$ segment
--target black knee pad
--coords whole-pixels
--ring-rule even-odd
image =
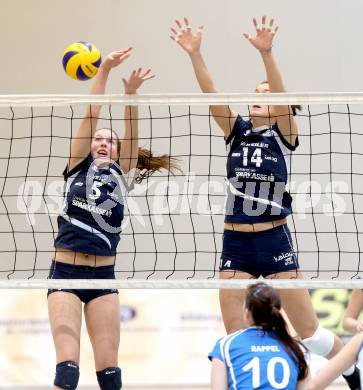
[[[60,363],[56,365],[56,373],[54,383],[54,385],[59,387],[63,389],[71,390],[75,390],[77,387],[79,379],[79,366],[75,362],[71,361],[66,361]]]
[[[121,375],[121,369],[117,367],[111,367],[105,369],[101,371],[97,371],[96,373],[98,382],[101,389],[102,390],[120,390],[122,386]]]

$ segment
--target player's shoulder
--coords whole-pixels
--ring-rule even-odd
[[[252,123],[249,119],[245,120],[239,113],[237,116],[232,130],[228,137],[225,138],[226,144],[227,145],[231,143],[231,144],[235,144],[237,139],[237,141],[238,141],[246,135],[252,127]]]
[[[217,343],[224,343],[228,340],[235,337],[240,334],[247,330],[246,329],[242,329],[235,332],[228,334],[224,336],[223,336],[217,340]]]
[[[93,159],[90,153],[88,156],[81,160],[76,164],[69,169],[69,166],[67,165],[63,173],[64,179],[66,180],[73,177],[77,175],[81,172],[85,172],[89,170],[92,167],[93,163]]]
[[[217,341],[220,345],[230,345],[233,341],[238,340],[238,344],[241,338],[242,339],[249,340],[251,335],[251,328],[246,328],[248,329],[242,329],[234,332],[225,336],[224,336]]]

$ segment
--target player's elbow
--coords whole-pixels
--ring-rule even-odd
[[[342,321],[342,325],[343,329],[347,332],[350,332],[350,325],[349,327],[350,320],[349,322],[350,318],[349,317],[345,317],[345,315]]]
[[[342,326],[345,331],[352,334],[358,333],[356,332],[360,330],[358,329],[357,328],[357,319],[353,318],[354,317],[345,316],[342,321]]]

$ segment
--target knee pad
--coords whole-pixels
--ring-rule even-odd
[[[105,369],[101,371],[97,371],[96,373],[98,382],[101,389],[102,390],[120,390],[122,386],[121,373],[121,369],[118,367],[111,367]]]
[[[71,390],[75,390],[77,387],[79,379],[79,366],[75,362],[71,361],[66,361],[60,363],[56,365],[56,373],[54,383],[54,385],[63,389]]]
[[[310,337],[302,340],[302,342],[308,350],[316,354],[324,357],[328,355],[332,351],[334,344],[334,334],[328,330],[324,328],[319,325],[314,334]]]

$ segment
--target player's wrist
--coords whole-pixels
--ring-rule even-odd
[[[270,55],[272,54],[272,50],[273,46],[272,44],[269,48],[265,49],[261,49],[259,50],[262,56],[267,55],[265,56]]]
[[[105,63],[103,63],[100,65],[99,72],[107,73],[110,72],[111,68],[110,66]]]
[[[199,57],[201,56],[201,52],[199,48],[188,52],[188,53],[191,58],[195,57]]]

